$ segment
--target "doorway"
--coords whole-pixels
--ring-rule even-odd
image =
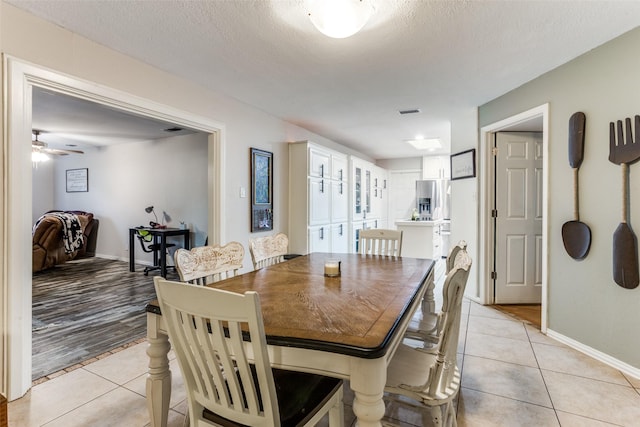
[[[534,272],[537,276],[540,299],[540,330],[546,333],[547,311],[547,277],[548,205],[547,201],[548,187],[548,103],[503,120],[486,126],[481,129],[480,154],[480,217],[479,242],[482,249],[479,261],[480,299],[483,304],[497,304],[501,296],[496,297],[496,274],[501,271],[504,276],[507,269],[519,265],[515,260],[523,264],[526,250],[531,253],[531,249],[524,249],[522,233],[512,239],[514,244],[520,242],[520,257],[514,257],[511,261],[511,265],[507,265],[506,250],[512,250],[518,253],[517,248],[505,248],[505,238],[500,241],[496,238],[497,229],[495,208],[496,202],[501,200],[496,187],[496,177],[498,173],[495,169],[494,146],[498,132],[520,132],[524,131],[541,132],[541,142],[538,147],[543,162],[537,179],[539,183],[539,213],[541,225],[541,236],[536,238],[533,246],[535,253],[534,261],[526,261],[526,263],[538,263],[538,265],[521,265],[520,272],[529,271]],[[508,303],[531,302],[525,299],[518,300],[517,292],[509,298]],[[514,268],[513,273],[519,270]]]
[[[109,88],[68,76],[5,56],[3,65],[7,98],[5,120],[4,175],[6,180],[1,191],[5,208],[2,212],[2,226],[0,230],[0,240],[4,242],[0,272],[3,278],[1,291],[6,297],[0,308],[0,320],[4,337],[0,343],[0,366],[4,367],[2,374],[2,390],[11,401],[25,394],[31,386],[31,333],[32,323],[31,300],[31,247],[30,243],[32,191],[31,173],[23,173],[31,170],[31,147],[25,143],[31,135],[32,90],[37,87],[88,100],[144,117],[168,121],[209,134],[208,139],[208,215],[207,226],[210,243],[217,243],[224,240],[224,145],[224,125],[209,119],[149,101]]]

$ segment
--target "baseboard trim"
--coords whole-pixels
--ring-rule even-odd
[[[552,338],[572,348],[585,354],[610,366],[622,372],[623,373],[636,379],[640,379],[640,369],[619,360],[609,355],[570,338],[550,329],[547,329],[547,335]]]

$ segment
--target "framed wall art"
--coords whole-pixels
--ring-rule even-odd
[[[472,149],[454,154],[450,156],[451,180],[476,177],[476,172],[475,149]]]
[[[251,183],[251,232],[273,230],[273,153],[250,147]]]
[[[80,169],[72,169],[66,170],[66,192],[70,193],[73,192],[88,192],[88,168],[84,168]]]

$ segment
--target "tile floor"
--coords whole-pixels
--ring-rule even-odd
[[[526,426],[544,427],[549,426],[640,426],[640,380],[626,377],[620,372],[544,336],[534,327],[491,308],[465,300],[459,344],[459,365],[462,369],[462,386],[457,407],[459,427],[503,426],[507,427]],[[77,366],[73,370],[36,385],[25,397],[9,403],[8,414],[10,427],[61,426],[65,427],[86,426],[98,427],[109,426],[143,427],[149,424],[145,400],[145,381],[147,365],[146,343],[139,342],[105,357]],[[182,426],[186,409],[185,394],[176,361],[172,359],[173,382],[169,426]],[[423,426],[421,413],[389,403],[386,416],[400,426]],[[351,405],[353,397],[348,388],[345,392],[345,414],[347,427],[355,424]]]

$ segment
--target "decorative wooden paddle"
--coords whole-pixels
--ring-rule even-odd
[[[570,117],[569,124],[568,156],[570,165],[573,170],[574,182],[573,194],[574,196],[574,220],[565,222],[562,227],[562,236],[564,245],[567,252],[572,258],[579,260],[584,259],[587,255],[590,247],[591,239],[591,231],[587,224],[580,221],[579,216],[578,171],[583,159],[584,148],[585,126],[586,118],[584,113],[580,112],[576,112]]]
[[[635,115],[635,142],[632,135],[630,118],[625,118],[626,130],[626,139],[623,139],[624,133],[621,119],[617,121],[617,130],[618,136],[616,145],[615,128],[614,122],[610,122],[610,148],[609,161],[621,165],[623,189],[622,221],[618,226],[613,235],[613,271],[614,281],[622,287],[629,289],[636,288],[640,282],[639,277],[637,241],[636,237],[628,222],[629,216],[628,211],[629,201],[628,166],[640,158],[640,115]]]

